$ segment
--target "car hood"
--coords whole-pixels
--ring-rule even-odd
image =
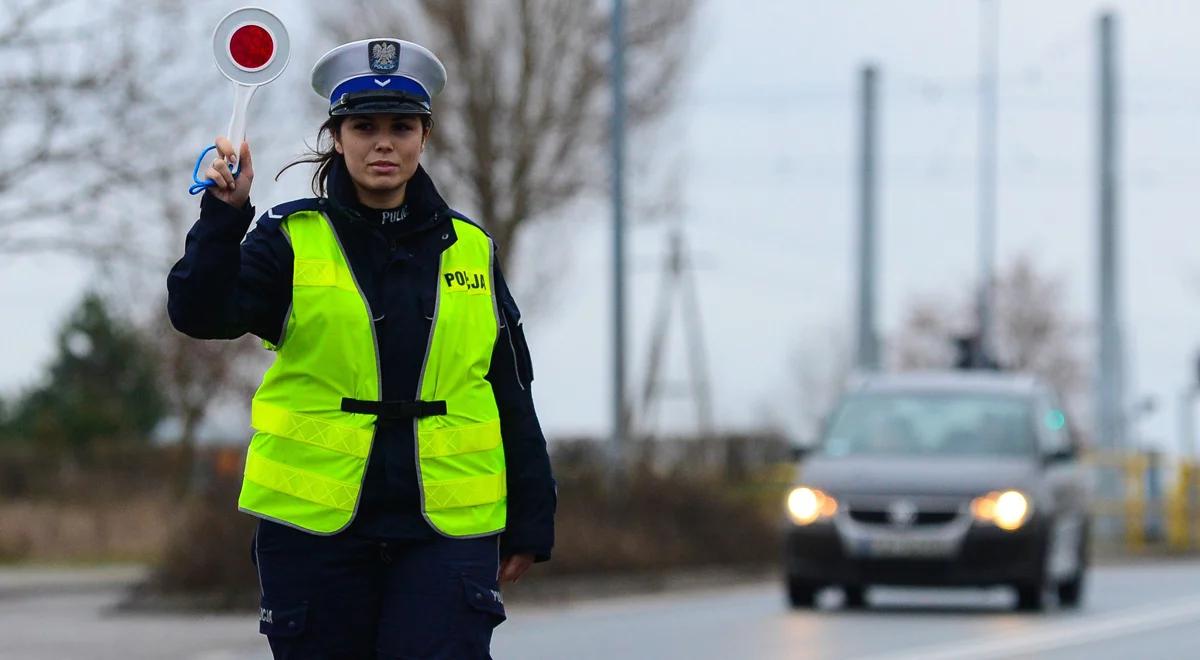
[[[1035,459],[995,457],[898,457],[894,456],[848,457],[828,457],[814,456],[806,460],[799,468],[800,483],[824,490],[832,494],[979,495],[990,491],[1014,488],[1029,490],[1037,483],[1038,463]]]

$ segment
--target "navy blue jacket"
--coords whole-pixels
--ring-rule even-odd
[[[381,367],[383,400],[413,400],[432,322],[441,252],[456,240],[451,217],[464,218],[448,208],[425,171],[420,167],[407,187],[402,221],[383,224],[360,205],[339,158],[328,179],[328,197],[301,200],[277,206],[260,217],[254,230],[246,234],[254,214],[253,206],[237,209],[207,193],[202,197],[200,217],[187,236],[185,252],[168,275],[168,312],[175,329],[198,339],[235,339],[248,332],[275,343],[279,341],[291,303],[293,252],[279,222],[290,213],[306,209],[325,211],[342,243],[350,265],[375,315]],[[501,325],[488,376],[498,404],[508,476],[508,523],[501,540],[501,554],[532,553],[541,562],[551,557],[556,493],[544,439],[531,398],[532,367],[518,309],[497,266],[494,285],[501,313]],[[425,539],[437,535],[420,513],[412,423],[379,419],[357,514],[349,532],[384,539]]]

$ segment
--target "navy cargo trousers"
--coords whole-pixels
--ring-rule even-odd
[[[490,658],[489,649],[493,628],[506,619],[498,584],[498,537],[385,541],[344,532],[330,536],[318,536],[260,519],[251,550],[260,581],[260,631],[267,636],[274,658],[281,660],[445,659],[466,660]]]

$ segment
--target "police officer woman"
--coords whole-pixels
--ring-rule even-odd
[[[239,145],[240,172],[232,176],[233,144],[218,138],[219,157],[205,174],[217,184],[203,196],[200,215],[168,280],[170,318],[177,329],[197,339],[231,339],[253,332],[276,355],[251,403],[253,427],[238,508],[259,518],[251,556],[258,568],[261,596],[260,625],[276,658],[487,658],[492,628],[506,618],[498,584],[519,579],[534,562],[550,559],[556,490],[530,391],[532,369],[518,310],[496,263],[494,244],[480,226],[449,208],[419,162],[431,130],[431,101],[444,87],[447,73],[438,58],[419,45],[393,38],[346,43],[323,56],[312,70],[312,88],[331,104],[313,156],[297,162],[315,163],[314,196],[270,208],[246,236],[254,212],[248,200],[254,171],[249,145]]]

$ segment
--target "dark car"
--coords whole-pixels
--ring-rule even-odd
[[[955,371],[867,376],[851,386],[840,399],[817,444],[803,453],[796,483],[787,498],[786,568],[787,592],[793,607],[813,607],[818,589],[841,586],[848,607],[865,605],[865,589],[873,585],[932,586],[1013,586],[1019,609],[1042,610],[1048,592],[1054,591],[1061,606],[1079,605],[1088,563],[1088,486],[1063,410],[1054,392],[1034,377],[997,372]]]

